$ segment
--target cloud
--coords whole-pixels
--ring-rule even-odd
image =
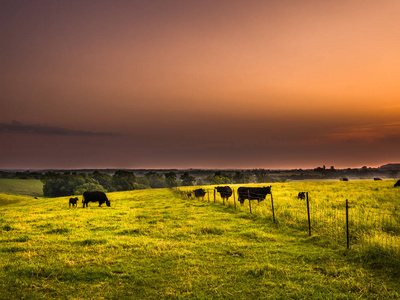
[[[344,141],[349,140],[360,140],[372,143],[384,139],[398,139],[400,136],[400,123],[391,123],[389,124],[367,125],[354,126],[342,129],[328,134],[328,137],[334,140]]]
[[[115,136],[119,134],[109,132],[94,132],[79,130],[68,129],[68,128],[55,127],[47,125],[40,125],[36,124],[30,125],[26,125],[14,120],[9,124],[4,123],[0,123],[0,133],[18,133],[29,134],[46,135],[69,136]]]

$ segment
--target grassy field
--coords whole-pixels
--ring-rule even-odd
[[[43,196],[43,184],[40,180],[32,179],[6,179],[0,178],[0,193],[9,194],[23,195],[32,196]]]
[[[39,199],[0,194],[0,299],[163,299],[167,298],[214,299],[218,298],[235,299],[400,299],[399,269],[381,263],[382,258],[360,256],[360,251],[353,249],[347,250],[335,240],[320,234],[309,237],[307,232],[296,226],[287,226],[281,221],[274,224],[269,217],[266,203],[254,206],[254,213],[250,214],[245,206],[237,209],[219,202],[183,199],[176,193],[167,189],[111,193],[107,194],[113,206],[100,208],[92,203],[88,209],[68,207],[68,198]],[[336,188],[339,183],[328,188],[324,184],[304,183],[273,184],[274,195],[277,207],[277,219],[282,217],[279,199],[296,203],[293,194],[297,189],[311,190],[321,185],[320,190]]]

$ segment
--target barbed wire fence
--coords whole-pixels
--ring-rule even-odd
[[[278,226],[286,226],[308,232],[309,236],[321,236],[347,248],[353,248],[360,251],[375,249],[386,254],[390,258],[400,261],[400,209],[393,208],[390,212],[379,212],[375,209],[357,206],[351,200],[341,201],[333,199],[326,200],[320,199],[314,199],[310,193],[306,192],[306,200],[301,200],[294,196],[284,201],[274,198],[273,192],[260,202],[256,200],[246,201],[243,205],[239,203],[237,188],[233,188],[231,197],[226,200],[214,189],[204,189],[205,193],[204,197],[199,197],[204,201],[221,204],[235,209],[241,212],[248,212],[274,222]],[[182,198],[195,199],[194,191],[183,191],[175,188]]]

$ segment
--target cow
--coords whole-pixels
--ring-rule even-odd
[[[305,200],[306,196],[306,192],[299,192],[297,198],[301,200]]]
[[[400,180],[399,180],[395,183],[394,187],[400,187]]]
[[[379,178],[374,178],[374,181],[381,181],[383,179]]]
[[[103,203],[106,203],[107,206],[110,207],[110,202],[104,192],[96,191],[91,192],[85,191],[83,194],[83,199],[82,201],[83,205],[83,209],[86,205],[87,208],[89,202],[99,202],[99,206],[100,208]]]
[[[265,200],[265,198],[267,194],[271,194],[271,186],[267,187],[258,188],[254,187],[239,187],[238,189],[238,193],[239,197],[238,198],[239,202],[243,205],[243,204],[246,199],[253,200],[258,200],[258,204],[261,201]]]
[[[228,198],[232,196],[232,189],[228,186],[219,186],[214,188],[220,193],[221,197],[224,201],[227,200],[228,200]]]
[[[349,179],[345,177],[341,179],[343,180],[341,181],[349,181]]]
[[[71,203],[73,207],[77,207],[78,197],[74,197],[76,198],[70,198],[69,201],[69,207],[71,207]]]
[[[206,193],[204,189],[196,189],[195,191],[194,189],[194,194],[196,198],[198,198],[202,197],[204,200],[204,197]]]

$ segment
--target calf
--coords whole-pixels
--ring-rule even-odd
[[[74,197],[76,198],[70,198],[69,201],[69,207],[71,207],[71,203],[73,207],[77,207],[78,197]]]
[[[306,192],[299,192],[297,198],[301,200],[305,200],[306,196]]]

